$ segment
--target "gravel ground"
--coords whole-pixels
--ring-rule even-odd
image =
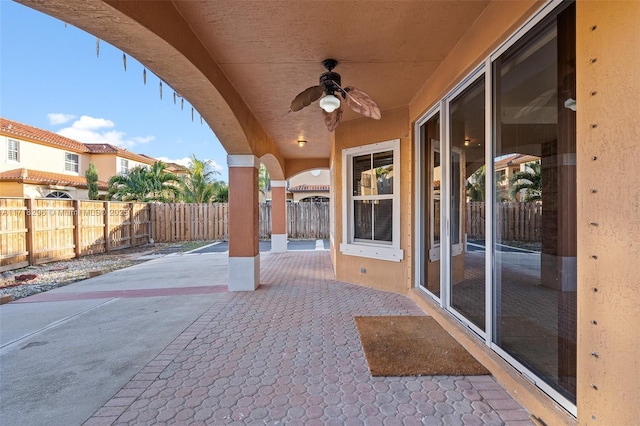
[[[8,271],[0,274],[0,295],[11,294],[15,300],[63,286],[88,278],[90,272],[100,274],[128,267],[148,260],[139,257],[150,255],[161,255],[192,250],[210,242],[190,242],[186,243],[158,243],[102,254],[87,256],[81,258],[55,262]],[[17,281],[16,277],[28,274],[35,274],[37,278],[24,282]]]

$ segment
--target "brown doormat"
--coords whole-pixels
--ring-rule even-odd
[[[415,376],[438,375],[489,375],[489,371],[484,367],[443,329],[433,318],[426,316],[381,316],[371,317],[361,316],[354,318],[368,364],[372,376]]]

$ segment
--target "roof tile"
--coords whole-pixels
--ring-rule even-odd
[[[15,169],[3,172],[0,173],[0,181],[32,184],[69,186],[74,187],[80,187],[87,188],[86,177],[78,175],[69,175],[57,173],[46,172],[22,168],[20,169]],[[98,181],[98,189],[107,190],[109,185],[103,181]]]
[[[46,143],[77,152],[84,153],[89,152],[88,148],[82,143],[65,137],[52,132],[40,129],[14,121],[3,118],[0,118],[0,133],[5,135],[25,138]]]

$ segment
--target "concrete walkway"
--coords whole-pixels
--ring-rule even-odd
[[[222,424],[379,425],[421,424],[474,425],[489,424],[530,425],[529,416],[490,376],[464,377],[407,377],[371,378],[352,317],[359,315],[419,315],[424,313],[406,297],[347,284],[334,280],[328,252],[320,250],[261,255],[261,288],[251,293],[227,293],[227,256],[219,254],[189,254],[168,256],[8,304],[0,306],[0,425]]]

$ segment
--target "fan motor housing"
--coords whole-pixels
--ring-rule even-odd
[[[324,89],[326,94],[333,94],[341,85],[341,76],[337,73],[331,71],[323,73],[320,77],[319,83]]]

